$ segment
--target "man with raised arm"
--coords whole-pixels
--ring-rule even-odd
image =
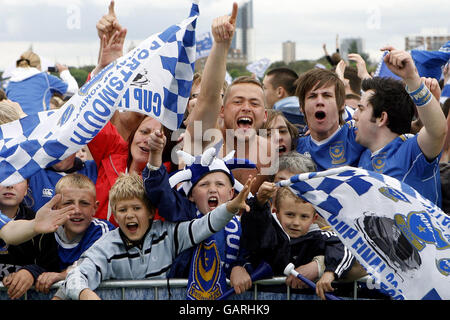
[[[407,52],[389,46],[381,49],[389,51],[384,60],[387,66],[393,73],[402,78],[403,82],[391,79],[381,78],[367,79],[363,81],[362,86],[364,93],[357,110],[353,116],[356,128],[356,141],[368,149],[361,156],[358,166],[394,177],[410,185],[436,205],[441,206],[442,201],[440,179],[439,162],[447,131],[446,120],[439,102],[436,98],[441,95],[439,86],[431,84],[432,79],[420,78],[411,55]],[[416,110],[423,126],[416,135],[406,134],[411,132],[411,122]]]
[[[271,145],[266,137],[258,135],[257,131],[261,128],[267,117],[265,97],[262,85],[258,80],[250,77],[239,77],[227,89],[222,100],[221,92],[225,76],[227,55],[234,35],[238,6],[234,2],[232,13],[215,19],[212,25],[212,34],[214,38],[213,46],[205,66],[202,77],[202,85],[196,105],[191,114],[192,120],[187,127],[187,133],[184,139],[184,150],[194,155],[201,153],[203,149],[211,143],[218,143],[222,138],[224,142],[222,155],[227,154],[232,150],[236,150],[235,158],[248,159],[257,165],[258,173],[270,174],[271,158],[275,156],[275,151],[270,150]],[[249,172],[240,172],[235,175],[239,181],[244,182]],[[256,182],[253,187],[258,188],[260,183]]]

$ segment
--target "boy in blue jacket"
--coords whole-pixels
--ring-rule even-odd
[[[242,293],[253,285],[245,267],[248,262],[255,269],[262,261],[266,261],[272,267],[274,275],[283,275],[284,268],[290,263],[294,263],[296,270],[311,280],[319,279],[316,285],[316,292],[319,297],[325,299],[324,293],[334,290],[331,285],[332,281],[340,278],[350,270],[355,260],[351,253],[333,232],[320,229],[315,222],[319,216],[313,206],[299,197],[292,188],[287,187],[277,188],[273,183],[265,182],[260,187],[256,196],[247,201],[250,207],[250,211],[242,215],[241,221],[243,230],[242,243],[245,254],[240,254],[239,261],[241,267],[237,266],[232,270],[231,281],[237,293]],[[273,214],[268,200],[274,195]],[[309,263],[317,264],[316,268],[305,268]],[[287,285],[293,284],[292,280],[287,277]],[[306,275],[302,270],[314,270]],[[319,257],[324,255],[324,261]]]
[[[150,135],[149,144],[150,152],[148,164],[142,173],[148,198],[154,206],[158,208],[159,215],[170,221],[178,221],[189,220],[203,216],[234,197],[235,188],[240,189],[241,185],[233,176],[229,167],[237,166],[231,155],[220,160],[216,157],[219,148],[210,148],[205,151],[202,156],[194,157],[186,153],[181,153],[185,158],[186,168],[169,177],[162,163],[162,152],[167,139],[161,132],[156,131]],[[219,298],[223,292],[227,289],[226,278],[230,273],[239,253],[239,245],[241,230],[239,218],[234,216],[229,223],[215,234],[191,250],[184,252],[182,256],[177,259],[167,277],[190,278],[187,290],[187,298],[195,300],[213,300]],[[217,276],[215,281],[207,281],[209,272],[213,272]],[[246,161],[238,167],[255,167]],[[180,183],[182,184],[179,191],[175,187]]]

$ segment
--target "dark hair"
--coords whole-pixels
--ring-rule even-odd
[[[356,68],[351,66],[347,66],[345,69],[344,74],[344,78],[349,80],[349,84],[351,91],[355,94],[360,95],[361,93],[361,86],[362,82],[361,78],[359,78],[357,69]]]
[[[336,52],[332,54],[330,58],[332,62],[332,65],[337,65],[342,59],[339,53],[340,52]]]
[[[388,117],[388,122],[387,127],[393,132],[399,134],[411,133],[411,122],[414,116],[416,107],[408,93],[405,91],[404,82],[390,78],[384,78],[376,77],[363,80],[362,85],[362,89],[365,91],[372,90],[375,92],[368,100],[373,109],[372,117],[377,118],[381,116],[382,112],[386,112]]]
[[[442,105],[442,109],[446,118],[447,118],[448,114],[449,114],[450,104],[450,98],[447,98],[443,104]]]
[[[340,115],[339,120],[340,124],[344,124],[344,121],[342,115],[345,111],[345,87],[343,82],[339,78],[336,73],[325,69],[316,68],[308,71],[300,75],[297,81],[297,86],[295,94],[299,99],[299,103],[302,110],[306,119],[305,106],[305,102],[306,94],[310,91],[315,88],[320,88],[332,85],[336,86],[335,87],[335,97],[339,115]]]
[[[266,73],[266,76],[270,76],[272,77],[270,82],[273,88],[277,88],[281,86],[286,91],[289,96],[295,95],[296,85],[296,81],[298,78],[298,74],[293,70],[289,68],[284,67],[275,68],[270,70]]]

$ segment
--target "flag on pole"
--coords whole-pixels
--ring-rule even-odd
[[[196,59],[199,59],[208,56],[212,48],[213,43],[213,39],[211,33],[212,32],[206,32],[197,36],[196,41]]]
[[[412,188],[396,179],[388,176],[359,168],[346,166],[319,172],[300,174],[278,183],[279,186],[288,186],[296,194],[312,204],[321,216],[325,218],[344,244],[364,267],[380,290],[395,299],[450,299],[450,217]]]
[[[0,126],[0,184],[6,186],[15,184],[31,176],[39,170],[53,165],[69,156],[91,141],[110,119],[116,110],[123,110],[140,112],[159,120],[162,124],[172,130],[177,129],[181,124],[190,93],[194,71],[195,55],[195,28],[199,13],[198,0],[193,0],[189,17],[178,24],[168,27],[165,31],[151,36],[126,55],[111,63],[87,83],[57,111],[46,111]]]
[[[267,70],[271,63],[270,59],[264,58],[247,65],[246,69],[251,72],[255,74],[260,78],[263,78],[264,76],[265,71]]]

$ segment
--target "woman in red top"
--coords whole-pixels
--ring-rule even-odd
[[[150,117],[144,117],[135,115],[141,119],[136,129],[129,134],[128,143],[119,133],[121,126],[115,126],[111,120],[95,137],[88,145],[90,151],[97,165],[98,174],[96,186],[97,198],[99,205],[95,217],[108,220],[117,226],[109,206],[109,191],[119,175],[128,172],[136,172],[140,174],[146,165],[148,158],[149,152],[147,141],[150,133],[156,130],[162,130],[161,123],[157,120]]]

